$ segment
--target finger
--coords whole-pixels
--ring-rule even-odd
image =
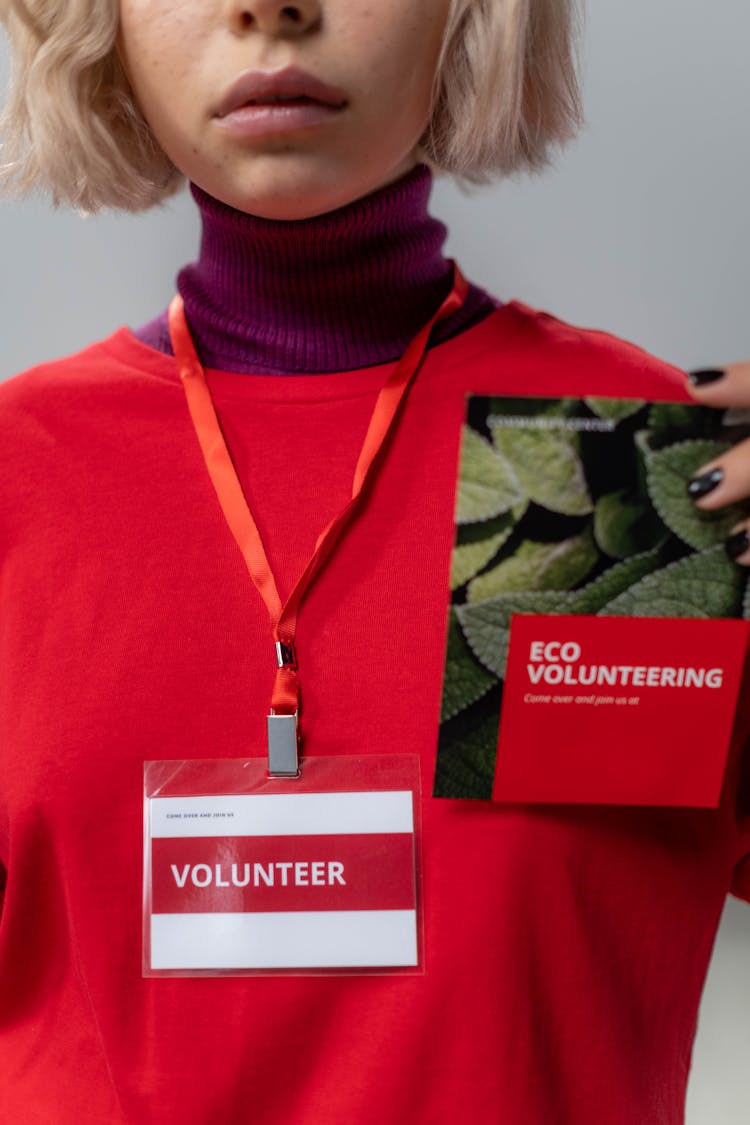
[[[722,368],[703,369],[689,372],[687,386],[690,393],[699,403],[719,408],[736,407],[750,407],[750,361],[728,365]]]
[[[750,439],[744,439],[720,457],[712,460],[699,468],[688,483],[687,488],[688,494],[698,508],[708,511],[741,501],[750,499]]]
[[[735,526],[725,542],[726,551],[729,558],[741,565],[750,567],[750,521],[746,521]]]

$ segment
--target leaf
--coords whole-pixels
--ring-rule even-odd
[[[524,499],[518,481],[509,462],[483,437],[466,424],[462,432],[459,480],[456,511],[456,523],[461,524],[487,520],[506,512]]]
[[[637,414],[645,405],[645,400],[592,397],[586,397],[584,401],[590,410],[600,418],[617,422]]]
[[[654,549],[612,566],[592,582],[572,595],[572,603],[569,612],[584,615],[596,614],[605,605],[646,576],[660,567],[661,555],[659,549]]]
[[[746,581],[745,590],[744,592],[742,610],[742,615],[744,619],[750,619],[750,581]]]
[[[599,556],[590,534],[582,534],[558,542],[544,543],[524,541],[512,556],[502,561],[494,568],[472,581],[468,589],[468,602],[475,603],[502,593],[542,590],[569,590],[584,578],[598,561]]]
[[[651,455],[653,451],[650,439],[650,434],[648,430],[640,430],[634,434],[633,440],[635,449],[641,456],[644,459]]]
[[[649,503],[630,490],[619,490],[600,497],[595,506],[594,517],[594,537],[601,550],[611,557],[623,559],[652,548],[667,535],[666,529]]]
[[[718,618],[736,616],[740,611],[745,584],[745,575],[729,561],[722,546],[715,546],[672,563],[648,575],[608,603],[599,611],[601,615],[625,616]]]
[[[454,547],[452,555],[450,584],[452,591],[461,587],[486,566],[510,536],[526,508],[526,504],[522,504],[494,520],[478,524],[465,525],[459,532],[461,541]]]
[[[721,426],[722,412],[712,408],[701,407],[696,404],[663,402],[653,404],[649,412],[648,427],[648,443],[650,449],[657,450],[674,443],[692,438],[711,438],[718,434]]]
[[[441,728],[439,742],[433,796],[438,797],[480,799],[491,799],[493,785],[498,736],[498,716],[496,711],[486,715],[473,711],[464,717],[460,725],[453,723]]]
[[[646,460],[648,490],[654,506],[666,525],[688,546],[700,550],[723,541],[733,526],[744,514],[738,506],[708,512],[697,509],[687,493],[687,483],[701,466],[719,456],[730,447],[724,443],[701,440],[686,440],[648,454]]]
[[[538,592],[502,594],[478,603],[456,607],[456,615],[470,649],[483,666],[496,676],[504,679],[511,617],[514,613],[546,614],[570,612],[569,608],[573,595],[566,591],[542,591]]]
[[[584,515],[592,511],[592,504],[579,455],[577,434],[562,430],[514,428],[494,423],[491,428],[495,445],[512,465],[523,492],[537,504],[552,511],[570,515]]]
[[[450,608],[441,711],[441,723],[453,717],[478,700],[496,683],[496,677],[490,673],[474,659],[457,622],[455,609]]]

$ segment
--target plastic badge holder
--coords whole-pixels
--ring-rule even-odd
[[[146,762],[144,769],[144,843],[143,976],[194,976],[292,974],[422,974],[423,942],[421,919],[421,794],[419,759],[416,755],[305,758],[299,779],[269,779],[266,758]]]

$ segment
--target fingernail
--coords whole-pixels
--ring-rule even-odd
[[[688,372],[687,376],[692,385],[698,387],[709,385],[723,378],[726,374],[725,369],[701,369]]]
[[[750,535],[746,529],[744,529],[729,536],[725,542],[726,553],[732,561],[738,558],[750,549]]]
[[[722,482],[724,475],[722,468],[715,468],[707,472],[693,478],[688,482],[687,489],[689,497],[693,500],[699,499],[711,492]]]

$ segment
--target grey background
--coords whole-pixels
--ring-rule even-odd
[[[750,147],[746,117],[750,99],[750,5],[744,0],[591,0],[587,21],[584,65],[587,125],[581,137],[543,178],[518,180],[465,195],[449,181],[437,181],[431,207],[451,229],[447,252],[459,258],[466,274],[504,299],[515,296],[573,322],[611,330],[684,367],[712,364],[750,356],[747,304],[750,287]],[[170,298],[175,270],[196,252],[198,227],[190,200],[184,197],[147,216],[86,219],[51,210],[42,202],[7,203],[0,207],[0,377],[74,350],[126,323],[136,327],[160,310]],[[688,1096],[688,1125],[746,1125],[750,1118],[750,1087],[744,1075],[750,1059],[750,915],[746,905],[728,899],[701,1008]],[[0,78],[6,79],[9,65],[0,44]]]

